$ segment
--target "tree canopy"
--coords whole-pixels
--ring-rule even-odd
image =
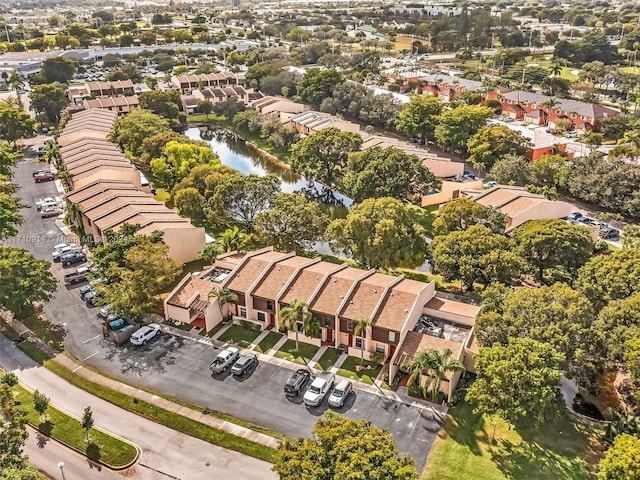
[[[598,309],[613,300],[627,298],[640,290],[640,248],[631,247],[612,252],[611,254],[595,256],[590,260],[579,270],[575,285],[580,290],[587,296]]]
[[[399,148],[391,147],[385,149],[374,147],[361,152],[354,152],[349,155],[344,175],[340,183],[342,191],[356,202],[360,202],[367,198],[378,197],[390,197],[402,200],[409,198],[416,200],[436,188],[439,182],[433,174],[425,167],[417,156],[409,154]]]
[[[60,83],[56,82],[37,85],[32,85],[31,90],[29,94],[29,98],[31,102],[31,107],[41,121],[47,121],[53,123],[58,123],[61,117],[62,110],[70,103],[66,93],[66,87]]]
[[[529,160],[524,155],[517,155],[507,154],[495,160],[489,171],[488,176],[501,184],[524,186],[534,181],[534,168]],[[537,162],[544,162],[543,158]]]
[[[438,118],[442,111],[442,103],[439,98],[426,95],[419,95],[411,98],[410,103],[406,104],[398,116],[396,124],[396,128],[400,131],[411,137],[419,137],[427,139],[433,139],[435,129],[438,123]]]
[[[76,71],[76,67],[72,61],[64,57],[57,56],[46,59],[42,62],[41,71],[31,79],[32,82],[41,84],[45,84],[57,82],[65,84],[71,80]]]
[[[379,429],[366,420],[356,421],[328,411],[315,425],[313,439],[297,439],[283,442],[279,448],[282,457],[275,464],[273,468],[281,480],[317,480],[366,478],[373,479],[418,480],[418,475],[414,461],[409,455],[400,456],[396,444],[389,431]]]
[[[165,91],[159,90],[153,90],[141,93],[139,96],[140,106],[143,109],[148,110],[167,119],[177,119],[181,107],[180,98],[180,91],[170,89]]]
[[[467,152],[467,143],[481,128],[485,126],[488,118],[494,113],[490,108],[486,107],[471,105],[462,105],[449,110],[444,111],[438,118],[438,123],[434,131],[435,139],[438,145],[445,149],[453,151],[459,151],[466,155]]]
[[[220,160],[208,145],[203,145],[192,143],[182,143],[178,141],[170,141],[166,145],[161,156],[152,160],[150,165],[154,178],[170,189],[177,183],[184,178],[188,176],[190,172],[194,167],[204,165],[216,165],[220,164]]]
[[[477,169],[483,171],[489,170],[498,160],[506,155],[519,155],[524,156],[527,152],[527,146],[529,141],[518,132],[504,125],[494,125],[484,127],[477,131],[467,142],[468,161]]]
[[[571,283],[576,276],[578,269],[587,262],[593,252],[593,242],[590,235],[590,230],[586,227],[570,224],[560,219],[530,220],[512,231],[511,236],[514,246],[514,253],[518,254],[526,263],[529,271],[539,283],[550,284],[560,281]]]
[[[466,398],[475,406],[475,411],[498,416],[513,424],[517,424],[523,421],[539,424],[549,417],[556,399],[561,375],[562,356],[550,345],[528,338],[514,338],[506,345],[497,344],[481,348],[475,357],[476,380],[469,388]]]
[[[416,222],[412,209],[396,199],[386,197],[377,199],[368,199],[350,208],[346,219],[337,219],[331,222],[326,233],[326,238],[339,248],[348,253],[364,268],[389,268],[401,266],[419,266],[425,261],[426,246],[425,237],[426,233],[420,224]]]
[[[0,102],[0,139],[15,144],[16,141],[33,133],[35,128],[35,120],[27,113],[21,109],[15,108]]]
[[[344,82],[343,74],[334,69],[327,69],[311,68],[306,71],[304,76],[297,86],[297,94],[300,98],[302,102],[317,105],[321,103],[324,98],[330,97],[333,89],[338,84]]]
[[[523,262],[510,249],[509,240],[503,235],[494,233],[486,226],[476,223],[465,230],[455,231],[435,237],[429,246],[429,254],[434,272],[442,275],[446,281],[459,280],[467,290],[473,290],[475,282],[480,282],[486,285],[495,281],[506,283],[510,283],[512,279],[520,277]]]
[[[460,197],[447,203],[439,210],[437,218],[433,222],[433,227],[437,235],[443,235],[455,231],[464,230],[473,225],[477,224],[481,224],[485,226],[495,233],[501,233],[505,230],[506,215],[501,213],[494,208],[486,207],[466,197]]]
[[[252,233],[257,216],[262,212],[270,208],[272,203],[280,189],[280,179],[274,175],[260,176],[251,174],[246,176],[234,175],[223,180],[215,189],[210,205],[214,216],[220,212],[229,219],[241,221],[248,233]]]
[[[281,251],[295,251],[299,253],[308,248],[321,239],[329,223],[329,219],[322,211],[319,204],[296,193],[280,193],[274,198],[270,209],[260,212],[256,219],[256,226],[260,233],[266,237],[266,242]]]
[[[21,319],[26,315],[32,312],[34,303],[49,300],[57,288],[57,281],[50,271],[50,262],[34,258],[26,249],[0,246],[0,305],[13,313],[16,318]]]
[[[599,465],[598,480],[636,480],[640,479],[640,439],[636,436],[624,433],[616,437],[613,444],[605,453],[604,457],[600,460]]]
[[[140,154],[140,149],[144,140],[162,132],[169,130],[169,124],[167,120],[147,110],[139,109],[135,109],[130,113],[119,119],[111,134],[114,141],[121,145],[129,154],[135,158]]]
[[[304,138],[298,142],[292,147],[290,160],[293,168],[310,179],[318,181],[331,188],[335,187],[343,174],[349,154],[358,150],[362,143],[362,136],[349,132],[344,132],[335,127],[328,127]]]
[[[635,338],[640,338],[640,293],[637,293],[625,299],[613,300],[601,310],[593,324],[593,330],[601,342],[605,345],[608,359],[612,364],[623,361],[626,342]]]

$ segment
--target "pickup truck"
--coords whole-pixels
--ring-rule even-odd
[[[33,177],[35,182],[38,183],[50,181],[54,181],[54,174],[50,172],[49,173],[43,172],[42,173],[38,173]]]
[[[320,405],[327,394],[332,389],[334,382],[336,376],[332,373],[325,373],[315,378],[304,395],[303,400],[306,406],[315,407]]]
[[[64,280],[65,284],[76,284],[81,282],[85,282],[87,280],[86,276],[89,271],[88,267],[79,267],[76,271],[65,275]]]
[[[215,374],[221,373],[225,371],[233,365],[239,357],[239,349],[235,347],[228,347],[220,352],[215,359],[210,365],[210,370]]]

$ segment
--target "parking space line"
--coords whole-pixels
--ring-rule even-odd
[[[96,351],[95,353],[89,356],[82,360],[83,362],[88,360],[89,359],[90,359],[98,354],[99,352]]]
[[[201,358],[205,353],[209,353],[212,347],[212,345],[210,345],[209,348],[206,349],[191,362],[187,365],[190,366],[192,365]]]
[[[91,338],[84,341],[83,340],[83,344],[85,344],[91,341],[99,338],[103,336],[101,335],[96,335],[96,336]]]
[[[85,367],[82,366],[80,366],[76,367],[76,368],[72,370],[72,373],[74,373],[80,369]]]

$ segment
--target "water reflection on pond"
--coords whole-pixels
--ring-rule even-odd
[[[221,128],[204,129],[196,128],[189,128],[184,132],[189,138],[206,140],[219,157],[222,164],[234,168],[244,174],[253,174],[263,176],[271,173],[279,177],[282,181],[282,191],[287,193],[296,192],[300,193],[319,202],[324,212],[332,218],[344,218],[353,200],[337,192],[333,192],[317,182],[309,181],[300,175],[292,171],[288,165],[264,154],[232,132]]]

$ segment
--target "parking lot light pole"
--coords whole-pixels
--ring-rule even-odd
[[[63,471],[64,466],[64,462],[60,461],[58,464],[58,466],[61,472],[62,478],[62,480],[66,480],[64,473],[64,469]]]

